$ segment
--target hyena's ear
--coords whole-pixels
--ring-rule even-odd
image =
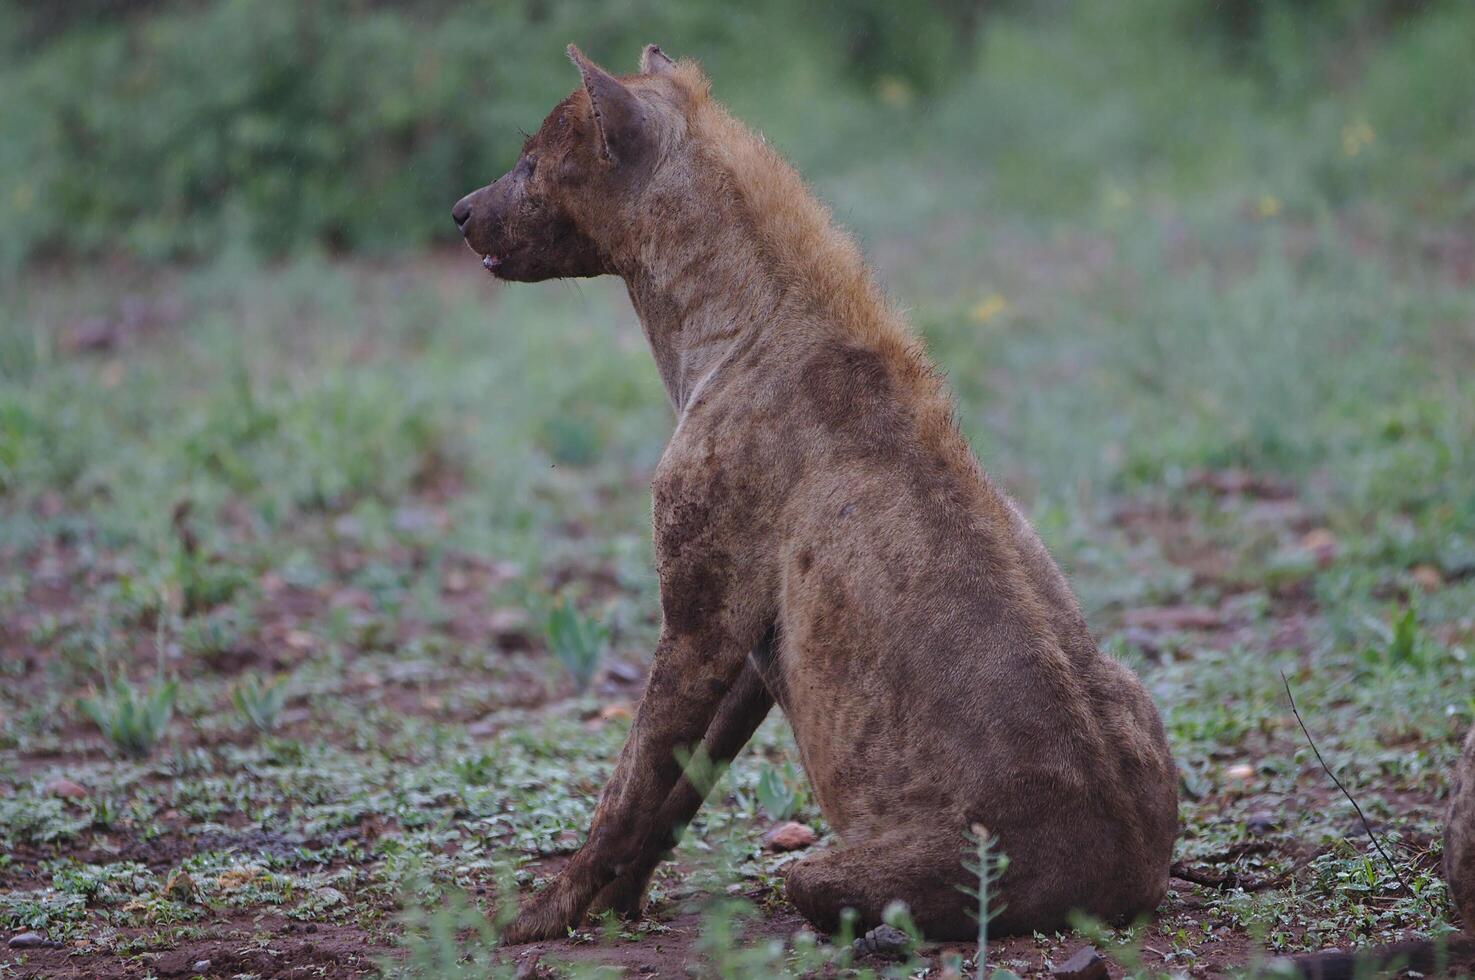
[[[623,83],[585,57],[576,45],[570,44],[567,49],[568,55],[580,72],[584,87],[590,99],[598,138],[600,156],[607,161],[614,163],[634,156],[638,150],[644,129],[644,112],[638,99]]]
[[[651,74],[662,75],[670,73],[676,66],[674,61],[669,57],[656,44],[647,44],[643,50],[640,62],[640,70],[642,74]]]

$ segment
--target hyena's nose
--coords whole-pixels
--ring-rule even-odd
[[[453,207],[452,214],[453,219],[458,229],[464,232],[465,226],[471,215],[471,206],[467,199],[463,198]]]

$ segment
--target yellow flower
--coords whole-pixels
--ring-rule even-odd
[[[879,80],[876,87],[879,100],[890,108],[904,108],[911,104],[914,98],[914,93],[911,87],[904,79],[889,74]]]
[[[994,318],[1008,309],[1008,303],[1001,294],[993,293],[983,299],[971,308],[971,317],[976,323],[983,324]]]
[[[1269,194],[1265,194],[1260,199],[1258,203],[1258,213],[1261,219],[1268,219],[1276,217],[1281,212],[1282,206],[1280,200],[1276,196]]]
[[[1343,127],[1341,133],[1342,146],[1345,154],[1350,157],[1358,155],[1367,146],[1374,142],[1376,135],[1370,124],[1365,119],[1359,118]]]

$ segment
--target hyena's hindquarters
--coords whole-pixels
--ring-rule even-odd
[[[854,846],[836,848],[794,864],[787,874],[787,895],[800,912],[821,930],[834,931],[846,907],[856,910],[858,932],[878,925],[888,904],[898,900],[906,903],[915,924],[930,941],[973,940],[978,936],[977,856],[962,829],[922,826],[888,832]],[[1000,936],[1065,929],[1077,910],[1113,924],[1124,924],[1156,908],[1167,890],[1167,861],[1139,854],[1141,867],[1124,868],[1108,858],[1109,850],[1091,845],[1091,835],[1072,835],[1070,827],[1041,820],[1022,848],[1008,860],[1003,875],[989,886],[989,934]]]
[[[1466,930],[1475,933],[1475,727],[1465,740],[1461,757],[1455,770],[1450,804],[1446,820],[1444,854],[1444,865],[1447,883]]]

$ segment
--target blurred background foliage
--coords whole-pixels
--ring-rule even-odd
[[[581,833],[624,731],[643,665],[660,632],[647,485],[672,429],[671,407],[622,284],[612,278],[500,288],[457,240],[449,206],[511,165],[522,137],[577,82],[562,50],[572,40],[618,71],[650,40],[707,65],[717,95],[793,160],[862,246],[954,390],[958,423],[990,474],[1023,504],[1072,580],[1094,629],[1150,685],[1184,776],[1182,858],[1289,883],[1255,893],[1204,891],[1160,920],[1173,968],[1216,970],[1224,949],[1346,947],[1446,929],[1437,853],[1447,781],[1475,704],[1475,4],[1466,0],[864,0],[824,3],[594,0],[0,0],[0,650],[0,842],[28,842],[0,857],[0,928],[49,929],[82,972],[102,954],[196,944],[206,924],[90,899],[121,868],[141,898],[164,883],[110,857],[172,839],[204,843],[242,815],[306,841],[328,828],[384,827],[286,868],[227,900],[254,935],[280,914],[333,919],[372,950],[431,930],[386,919],[402,900],[435,908],[418,869],[480,895],[508,845],[519,863],[563,852]],[[751,864],[762,819],[820,820],[794,786],[798,754],[777,717],[727,776],[730,803],[706,808],[684,846],[671,908],[773,872]],[[1333,764],[1392,838],[1418,898],[1377,883],[1285,706],[1284,669]],[[1248,826],[1268,809],[1286,821],[1270,851],[1243,849]],[[94,810],[41,793],[53,773],[89,786]],[[244,856],[232,849],[187,858],[203,885]],[[152,744],[161,780],[123,754]],[[408,962],[465,963],[449,937],[446,954]]]
[[[1305,130],[1349,125],[1327,102],[1356,102],[1367,131],[1386,137],[1358,147],[1358,170],[1408,190],[1399,203],[1439,214],[1469,215],[1475,150],[1475,5],[1411,0],[1193,0],[1098,4],[966,1],[824,3],[615,0],[327,0],[302,5],[266,0],[0,0],[0,223],[0,262],[10,269],[35,256],[126,254],[145,259],[201,256],[238,243],[270,256],[309,245],[380,254],[450,236],[444,212],[461,193],[507,169],[523,135],[574,82],[561,50],[572,39],[613,68],[630,70],[641,44],[656,40],[672,53],[699,57],[716,79],[719,94],[820,174],[865,145],[864,127],[886,124],[886,140],[939,140],[1007,185],[1012,166],[1039,174],[1015,199],[1026,209],[1094,199],[1100,171],[1129,161],[1158,173],[1233,165],[1285,169],[1284,146],[1255,145],[1266,128],[1235,129],[1234,111],[1274,114],[1286,127]],[[1348,153],[1334,140],[1306,140],[1316,158],[1288,161],[1316,196],[1333,201],[1348,193]],[[1055,116],[1082,84],[1099,86],[1101,111],[1062,130]],[[1068,32],[1039,30],[1064,17],[1076,25]],[[918,126],[934,114],[948,121],[946,128]]]

